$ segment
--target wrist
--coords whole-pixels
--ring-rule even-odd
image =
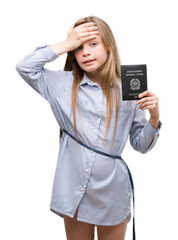
[[[154,127],[156,129],[158,129],[159,122],[159,118],[153,118],[151,117],[149,121],[153,128]]]
[[[65,41],[52,45],[50,45],[50,47],[57,55],[61,55],[68,52],[69,51],[70,51],[69,45],[66,40]]]
[[[62,43],[64,48],[66,52],[66,53],[70,51],[71,51],[70,44],[67,40],[64,40]]]

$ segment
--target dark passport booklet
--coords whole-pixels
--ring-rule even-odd
[[[123,100],[136,100],[141,99],[137,96],[141,93],[147,90],[147,71],[146,64],[141,64],[139,65],[121,65],[121,72],[122,90],[122,96]]]

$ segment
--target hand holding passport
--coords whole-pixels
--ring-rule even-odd
[[[137,96],[141,93],[147,90],[147,73],[146,64],[143,64],[139,65],[121,65],[121,72],[122,90],[122,97],[124,101],[129,100],[136,100],[141,99]]]

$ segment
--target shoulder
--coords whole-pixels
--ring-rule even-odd
[[[71,88],[73,84],[73,71],[69,71],[59,70],[57,72],[58,76],[58,80],[63,82],[64,86],[65,84],[66,86]]]
[[[69,71],[59,70],[57,72],[59,80],[64,80],[72,82],[71,81],[73,82],[73,71]]]
[[[57,72],[59,76],[60,77],[73,78],[73,71],[69,71],[59,70]]]

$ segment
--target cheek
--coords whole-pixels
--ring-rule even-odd
[[[107,52],[103,46],[101,46],[96,50],[98,50],[97,53],[98,53],[98,57],[101,59],[103,60],[101,61],[106,61],[107,59]]]
[[[104,49],[103,51],[100,51],[100,58],[101,58],[103,63],[105,63],[107,59],[107,53]]]

